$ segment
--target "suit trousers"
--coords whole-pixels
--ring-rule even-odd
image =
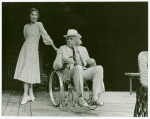
[[[93,96],[95,99],[98,98],[98,95],[106,90],[105,89],[105,88],[103,80],[103,67],[99,65],[94,67],[89,68],[85,70],[83,70],[82,66],[78,65],[74,66],[72,69],[71,67],[70,73],[70,77],[72,77],[74,82],[75,88],[78,96],[81,96],[79,95],[83,94],[83,81],[90,80],[94,81],[93,82],[93,87],[92,85],[93,92]]]

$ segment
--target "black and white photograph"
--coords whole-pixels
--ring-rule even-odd
[[[25,1],[8,1],[6,0],[1,2],[1,87],[1,117],[66,117],[148,117],[148,1],[63,1],[33,1],[29,0]]]

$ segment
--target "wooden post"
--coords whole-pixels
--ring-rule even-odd
[[[132,95],[132,77],[129,78],[130,82],[130,95]]]

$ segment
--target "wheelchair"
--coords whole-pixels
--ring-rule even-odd
[[[79,107],[77,103],[76,105],[74,98],[75,100],[75,98],[74,94],[76,93],[75,90],[76,92],[74,85],[73,80],[74,79],[70,78],[70,70],[68,69],[63,69],[59,70],[54,70],[51,74],[49,78],[49,91],[50,97],[52,102],[55,107],[59,107],[63,110],[67,111],[68,110],[70,106],[74,108],[80,107],[80,105]],[[88,93],[87,94],[89,95],[84,96],[84,100],[86,101],[89,106],[88,108],[91,110],[95,110],[98,106],[93,100],[93,96],[92,93],[89,88],[86,81],[84,81],[84,89],[86,89]]]

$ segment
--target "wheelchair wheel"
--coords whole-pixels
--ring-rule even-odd
[[[53,71],[50,76],[49,83],[49,87],[50,97],[53,104],[57,107],[60,105],[60,101],[63,99],[64,95],[64,91],[63,80],[62,80],[60,72],[56,71]]]

